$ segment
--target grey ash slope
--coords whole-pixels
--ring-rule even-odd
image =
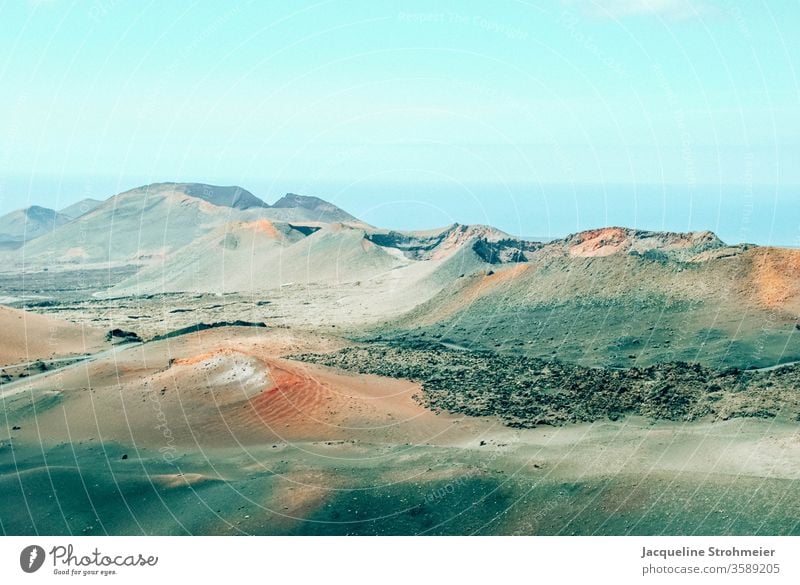
[[[404,233],[379,230],[358,221],[308,224],[304,226],[270,219],[275,207],[257,215],[246,214],[247,221],[228,222],[169,256],[165,261],[146,268],[117,286],[109,294],[151,294],[169,292],[244,292],[265,291],[289,285],[316,285],[328,287],[331,291],[342,286],[365,286],[355,292],[367,303],[385,302],[392,307],[413,307],[461,275],[487,269],[491,265],[517,261],[523,257],[522,249],[530,244],[513,241],[505,234],[489,227],[456,225],[426,233]],[[279,201],[279,205],[300,205],[300,207],[279,207],[283,211],[303,210],[343,217],[331,205],[316,199],[290,195]]]

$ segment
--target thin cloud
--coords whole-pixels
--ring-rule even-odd
[[[679,19],[695,18],[714,12],[714,6],[708,2],[700,0],[564,0],[567,5],[580,6],[586,14],[595,17],[615,19],[633,16],[657,16],[666,18]]]

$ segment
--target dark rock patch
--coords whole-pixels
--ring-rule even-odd
[[[210,329],[226,327],[242,327],[267,328],[266,324],[262,322],[251,322],[239,320],[227,321],[213,323],[209,324],[205,323],[199,323],[183,328],[161,335],[153,337],[150,341],[158,341],[186,335]]]
[[[696,364],[681,362],[664,363],[644,368],[609,369],[584,367],[551,360],[485,351],[454,351],[432,342],[410,340],[407,347],[378,343],[360,347],[350,347],[331,354],[300,354],[291,358],[350,371],[413,380],[421,383],[423,391],[416,399],[429,409],[478,416],[499,416],[508,426],[521,428],[595,421],[605,419],[618,420],[627,415],[640,415],[656,420],[691,421],[707,417],[722,419],[741,417],[770,418],[781,415],[794,419],[800,414],[800,368],[793,365],[771,372],[732,370],[721,372]]]
[[[142,341],[141,337],[134,332],[126,331],[116,328],[106,332],[106,341],[114,343],[137,343]]]

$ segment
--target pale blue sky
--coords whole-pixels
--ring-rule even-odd
[[[364,196],[386,184],[402,185],[411,198],[416,184],[439,185],[453,192],[470,185],[527,184],[532,195],[548,186],[670,185],[716,203],[721,192],[789,194],[800,181],[800,2],[785,0],[566,0],[475,2],[129,2],[121,0],[19,0],[0,3],[0,213],[32,201],[57,206],[87,195],[101,197],[146,181],[185,180],[240,184],[269,199],[282,189],[326,195]],[[483,189],[481,205],[491,210],[497,190]],[[551,205],[561,205],[554,190]],[[456,217],[458,205],[446,211]]]

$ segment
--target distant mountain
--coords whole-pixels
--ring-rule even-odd
[[[87,198],[82,200],[64,208],[58,211],[60,214],[70,219],[70,220],[75,219],[91,211],[103,203],[102,201],[90,198]]]
[[[158,183],[132,190],[136,192],[146,191],[161,192],[168,190],[176,192],[202,200],[217,206],[252,212],[273,219],[289,221],[293,220],[310,221],[326,223],[357,221],[353,216],[341,209],[317,197],[305,196],[289,193],[282,197],[274,204],[270,205],[243,188],[236,186],[218,186],[195,183]],[[272,210],[265,214],[262,210]]]
[[[720,368],[762,367],[800,359],[797,333],[800,310],[800,250],[748,246],[727,246],[711,232],[665,233],[613,227],[586,231],[524,251],[526,262],[492,266],[490,270],[469,272],[446,283],[438,294],[420,305],[392,326],[399,336],[420,335],[471,348],[502,350],[596,366],[625,367],[671,361],[699,362]]]
[[[238,186],[229,186],[223,187],[204,184],[186,183],[166,183],[155,186],[160,187],[165,186],[203,200],[218,206],[232,208],[242,210],[264,208],[270,207],[266,203],[251,193]]]
[[[270,208],[269,216],[274,219],[288,221],[303,221],[327,223],[343,222],[342,223],[358,221],[355,217],[336,206],[319,198],[311,196],[305,196],[289,193],[282,197],[274,204]]]
[[[118,194],[103,202],[85,201],[66,209],[69,215],[78,214],[73,220],[48,209],[50,216],[38,212],[37,217],[50,217],[55,230],[36,229],[36,236],[45,236],[27,244],[22,251],[26,265],[80,264],[84,265],[160,264],[172,253],[225,229],[227,225],[235,223],[257,225],[261,221],[293,224],[294,228],[279,227],[304,237],[326,224],[357,221],[354,217],[335,206],[315,197],[286,195],[272,207],[242,187],[168,182],[147,185]],[[20,247],[23,242],[17,234],[19,221],[9,217],[6,250]],[[7,259],[5,264],[21,264],[23,255]]]
[[[134,264],[145,263],[160,258],[192,242],[243,211],[239,207],[247,209],[263,203],[243,189],[183,183],[162,183],[139,187],[111,197],[87,213],[36,240],[27,243],[21,251],[27,265],[44,264]]]
[[[440,341],[462,347],[508,351],[546,358],[557,357],[585,365],[623,367],[673,361],[699,362],[722,368],[762,367],[800,359],[797,332],[800,328],[800,250],[725,244],[712,232],[669,233],[605,226],[544,243],[517,238],[489,226],[455,224],[438,229],[405,232],[372,227],[320,198],[288,194],[270,206],[242,188],[186,183],[159,183],[127,191],[111,198],[71,221],[63,214],[35,206],[0,218],[3,271],[44,267],[138,265],[139,272],[102,294],[113,296],[184,292],[260,292],[290,286],[322,290],[344,315],[351,307],[367,307],[384,337]]]
[[[437,341],[456,346],[567,360],[585,365],[622,368],[672,361],[698,362],[719,368],[762,367],[800,359],[797,335],[800,306],[800,250],[727,245],[711,232],[669,233],[614,227],[589,230],[546,243],[521,240],[489,226],[453,225],[429,231],[403,232],[373,228],[357,223],[297,224],[263,218],[228,222],[172,252],[106,293],[110,296],[180,292],[259,292],[290,286],[317,286],[349,306],[374,305],[375,331],[386,339]],[[273,207],[262,212],[309,210],[304,207]],[[290,197],[282,204],[295,205],[299,200]]]
[[[25,242],[35,239],[67,223],[70,219],[52,209],[36,206],[32,206],[27,208],[14,211],[0,218],[0,247],[7,249],[12,249],[20,246]]]
[[[534,249],[539,245],[511,239],[507,234],[490,227],[455,225],[429,232],[397,232],[380,230],[358,223],[316,223],[318,227],[300,226],[288,222],[262,219],[228,223],[144,269],[112,290],[111,294],[149,294],[167,292],[234,292],[267,290],[291,284],[328,284],[332,286],[379,278],[389,273],[406,284],[419,301],[439,290],[445,284],[461,274],[484,270],[493,265],[525,260],[524,249]],[[330,205],[319,199],[288,196],[280,203],[288,207],[272,208],[266,211],[306,209],[309,204],[315,211]],[[406,296],[407,290],[401,287],[400,292]]]

